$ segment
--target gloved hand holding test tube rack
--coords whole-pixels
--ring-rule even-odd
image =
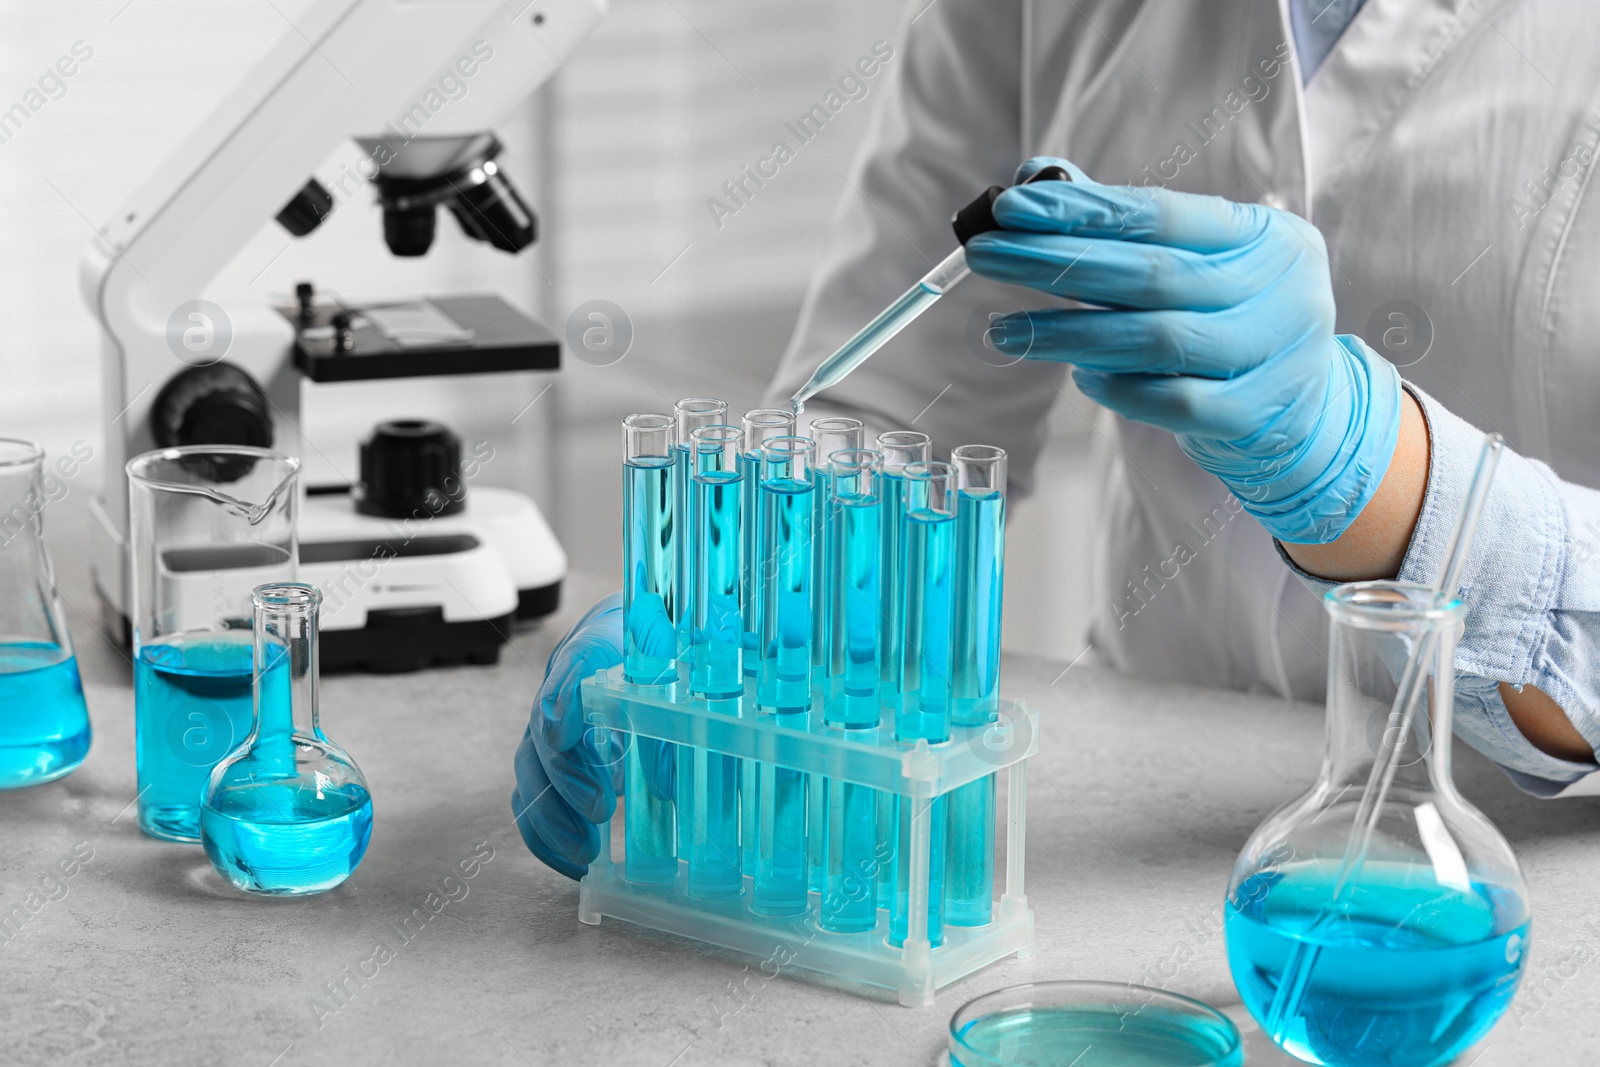
[[[642,414],[624,420],[624,663],[583,681],[582,700],[597,752],[622,751],[627,774],[619,813],[601,827],[600,853],[580,885],[580,919],[591,924],[607,915],[770,959],[783,970],[796,966],[894,990],[905,1005],[927,1006],[937,989],[1009,954],[1031,955],[1033,917],[1024,894],[1025,760],[1037,749],[1037,713],[998,695],[1006,454],[992,446],[966,445],[934,463],[926,434],[882,434],[879,449],[863,449],[859,422],[821,419],[810,437],[796,435],[793,412],[753,410],[737,426],[705,420],[727,408],[716,401],[687,400],[671,415]],[[997,840],[997,799],[1004,792],[1005,834]],[[1005,865],[1003,892],[994,898],[997,858]]]

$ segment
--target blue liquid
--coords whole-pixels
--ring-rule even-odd
[[[810,669],[813,493],[811,480],[766,479],[760,484],[761,556],[756,576],[758,597],[762,599],[757,701],[762,710],[778,712],[780,720],[792,717],[801,727],[811,702]],[[768,764],[757,765],[759,785],[755,880],[751,910],[770,916],[802,915],[808,907],[807,805],[808,787],[806,773]]]
[[[1369,860],[1342,906],[1329,914],[1336,863],[1299,863],[1248,878],[1226,904],[1225,931],[1230,968],[1245,1006],[1270,1035],[1273,1002],[1292,955],[1311,959],[1304,990],[1292,1014],[1282,1022],[1277,1039],[1286,1051],[1309,1062],[1335,1066],[1431,1067],[1447,1063],[1486,1034],[1509,1005],[1522,974],[1529,927],[1523,902],[1501,888],[1474,882],[1466,892],[1437,885],[1431,867]]]
[[[691,837],[687,852],[689,896],[701,898],[739,894],[742,888],[742,872],[739,831],[739,759],[681,745],[679,750],[692,756],[693,806],[689,829]],[[728,713],[736,714],[736,707]]]
[[[676,805],[671,791],[675,778],[672,765],[678,759],[678,746],[647,737],[633,735],[628,738],[624,807],[625,845],[624,876],[630,882],[651,885],[670,884],[676,880],[678,870]]]
[[[743,484],[738,474],[731,473],[703,473],[694,477],[695,525],[694,550],[697,584],[693,633],[695,641],[690,689],[713,700],[735,697],[743,694],[744,680],[741,665],[743,624],[740,600],[742,579],[742,512]]]
[[[75,656],[57,644],[40,642],[0,643],[0,788],[17,788],[44,783],[64,776],[81,764],[91,744],[91,729]]]
[[[879,648],[883,617],[879,583],[880,507],[872,497],[861,503],[860,498],[836,497],[829,524],[835,550],[833,570],[828,579],[830,598],[826,631],[831,676],[825,713],[828,722],[849,727],[875,726],[879,723],[878,688],[880,679]]]
[[[996,781],[993,774],[953,790],[948,797],[950,825],[949,851],[945,887],[945,920],[954,926],[982,926],[992,921],[995,844],[995,813]]]
[[[633,458],[624,464],[624,670],[629,682],[637,684],[662,684],[676,679],[677,635],[673,619],[676,602],[676,572],[674,463],[670,457]]]
[[[141,645],[135,667],[136,754],[139,828],[152,836],[179,841],[199,841],[201,800],[211,769],[247,739],[252,725],[253,638],[248,630],[183,632]],[[274,709],[287,716],[288,696],[286,660],[281,646],[274,649],[263,673],[263,711]]]
[[[823,928],[829,931],[847,933],[871,930],[876,925],[877,837],[877,791],[861,785],[826,778],[820,779],[825,823],[815,835],[825,841],[823,864],[826,878],[820,891],[822,902],[820,921]]]
[[[697,590],[695,540],[681,535],[675,537],[676,551],[675,597],[672,606],[672,616],[678,630],[678,655],[688,657],[692,645]],[[672,452],[674,471],[672,477],[675,494],[674,514],[683,529],[690,529],[694,516],[693,485],[693,454],[686,445],[673,445]]]
[[[761,510],[763,499],[760,488],[761,451],[756,450],[740,454],[738,464],[743,488],[741,506],[741,592],[743,671],[747,677],[756,678],[760,661],[759,637],[763,604],[758,589],[757,575],[762,557],[761,542],[764,528]]]
[[[900,815],[900,798],[895,793],[879,792],[876,803],[878,860],[876,894],[876,905],[881,908],[891,908],[894,896],[896,871],[895,859],[898,842]]]
[[[811,652],[814,679],[824,685],[831,672],[826,631],[829,612],[827,602],[831,584],[835,538],[829,518],[831,495],[831,478],[826,471],[826,457],[818,455],[819,469],[813,473],[815,488],[812,494],[814,513],[812,524],[813,535],[812,626]]]
[[[951,671],[951,701],[953,722],[963,725],[977,725],[996,720],[998,706],[1004,553],[1005,496],[997,490],[966,490],[958,493]]]
[[[979,1053],[964,1060],[960,1051],[950,1051],[950,1065],[1002,1063],[1012,1067],[1241,1067],[1245,1061],[1236,1031],[1223,1020],[1176,1013],[1158,1004],[1120,1005],[1022,1008],[979,1017],[957,1034],[962,1047]]]
[[[806,829],[807,773],[760,762],[757,767],[760,782],[759,807],[756,813],[756,862],[751,911],[765,916],[793,916],[805,914],[809,908],[807,874]]]
[[[917,285],[906,291],[826,360],[807,383],[795,396],[796,401],[802,402],[818,392],[839,382],[930,306],[939,299],[941,292],[920,280]]]
[[[224,790],[216,795],[217,808],[207,804],[201,812],[200,829],[205,851],[216,869],[238,888],[258,894],[299,895],[323,892],[342,884],[362,861],[370,839],[372,820],[371,801],[366,789],[356,782],[336,789],[305,788],[301,779],[280,782],[265,780]]]
[[[737,472],[704,471],[694,477],[692,487],[696,589],[691,690],[712,699],[728,698],[727,713],[736,716],[744,682],[741,666],[742,620],[740,609],[742,482]],[[687,837],[689,893],[696,898],[737,894],[743,885],[739,828],[739,759],[681,745],[680,776],[680,789],[688,787],[688,825],[680,825],[680,848]]]
[[[903,475],[885,470],[879,480],[880,549],[878,563],[879,595],[879,641],[880,701],[898,709],[902,685],[901,636],[900,624],[904,603],[906,575],[904,557],[906,521],[904,515],[905,480]],[[900,828],[900,797],[886,792],[878,797],[878,836],[881,860],[878,872],[877,902],[880,907],[892,907],[894,900]]]
[[[1005,498],[999,491],[966,489],[958,494],[951,666],[951,720],[960,725],[979,725],[996,720],[998,708],[1003,571]],[[992,920],[996,785],[993,775],[956,789],[950,796],[951,839],[946,888],[946,918],[952,925],[981,926]]]
[[[906,592],[902,616],[902,698],[895,731],[900,739],[927,738],[931,743],[948,740],[951,722],[950,693],[953,596],[953,516],[920,509],[907,512],[905,554]]]
[[[902,699],[897,707],[896,734],[901,741],[922,738],[934,743],[948,740],[950,734],[949,665],[951,642],[953,517],[920,508],[906,513],[904,550],[905,596],[899,620],[902,637]],[[931,826],[928,916],[928,940],[933,946],[943,943],[944,895],[949,829],[949,802],[944,796],[927,801],[901,798],[893,904],[891,910],[891,944],[904,944],[909,922],[911,812],[926,803]]]
[[[903,475],[885,470],[880,477],[880,538],[879,575],[882,625],[880,635],[880,678],[883,689],[883,698],[893,706],[897,705],[902,691],[903,669],[899,621],[904,610],[906,574],[905,553],[906,530],[905,507],[905,480]]]
[[[787,712],[807,712],[811,703],[811,603],[813,576],[813,493],[811,480],[764,480],[760,488],[762,517],[767,527],[762,533],[757,595],[763,600],[760,633],[760,659],[757,703],[763,708]]]
[[[944,882],[946,873],[949,827],[949,800],[944,796],[928,799],[896,796],[896,805],[899,815],[898,840],[894,863],[894,890],[891,905],[889,942],[897,948],[904,944],[909,930],[910,912],[910,870],[912,813],[927,810],[930,825],[929,894],[927,912],[927,940],[935,948],[944,942],[945,904]]]

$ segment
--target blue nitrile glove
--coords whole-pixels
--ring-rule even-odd
[[[997,198],[993,214],[1003,229],[973,236],[965,249],[974,272],[1111,310],[1036,310],[999,319],[991,335],[999,350],[1034,359],[1071,362],[1075,382],[1089,398],[1131,419],[1168,429],[1198,466],[1219,477],[1271,534],[1288,543],[1325,543],[1338,538],[1372,498],[1394,453],[1401,419],[1401,387],[1397,370],[1355,337],[1333,335],[1334,309],[1325,244],[1315,227],[1291,214],[1263,206],[1153,188],[1100,185],[1060,159],[1038,158],[1023,165],[1018,182],[1045,165],[1068,165],[1075,180],[1016,185]]]
[[[614,593],[593,606],[552,652],[528,725],[514,756],[515,782],[511,806],[522,837],[533,854],[555,871],[580,879],[599,852],[598,824],[611,818],[623,786],[623,737],[614,732],[607,753],[597,752],[584,719],[579,686],[583,679],[623,662],[623,616],[620,593]],[[643,739],[651,791],[668,799],[672,794],[672,746]],[[664,632],[668,656],[675,637],[669,623]],[[660,626],[645,627],[653,634]]]

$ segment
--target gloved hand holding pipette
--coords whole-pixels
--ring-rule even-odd
[[[585,723],[579,686],[583,679],[622,662],[624,625],[621,593],[614,593],[595,604],[553,651],[514,760],[516,782],[511,803],[518,828],[532,853],[552,868],[573,878],[581,878],[599,851],[599,824],[611,818],[623,786],[623,754],[614,740],[608,752],[597,751]],[[669,621],[663,626],[644,625],[637,629],[650,654],[672,656],[676,637]],[[651,784],[670,796],[673,769],[670,747],[657,744]]]
[[[969,264],[979,274],[1110,309],[1039,310],[998,320],[992,336],[1000,351],[1032,359],[1071,362],[1076,385],[1091,399],[1129,418],[1168,429],[1199,466],[1220,478],[1270,533],[1284,542],[1322,544],[1338,538],[1372,498],[1387,470],[1400,429],[1402,396],[1398,372],[1358,338],[1333,334],[1334,308],[1326,250],[1318,230],[1294,215],[1267,207],[1152,188],[1102,185],[1086,180],[1018,184],[997,197],[992,210],[1002,229],[972,237],[965,246]],[[1040,167],[1064,164],[1047,158],[1028,161],[1018,175],[1019,182]]]

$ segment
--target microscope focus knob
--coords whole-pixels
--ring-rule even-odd
[[[273,439],[270,405],[262,389],[246,371],[231,363],[220,362],[206,366],[190,368],[169,379],[155,399],[151,413],[151,426],[155,442],[162,447],[186,445],[228,444],[270,447]]]
[[[461,475],[461,439],[442,423],[427,420],[405,419],[380,423],[360,446],[360,481],[353,494],[357,512],[369,515],[401,518],[412,517],[423,518],[460,512],[465,506],[465,485]]]

